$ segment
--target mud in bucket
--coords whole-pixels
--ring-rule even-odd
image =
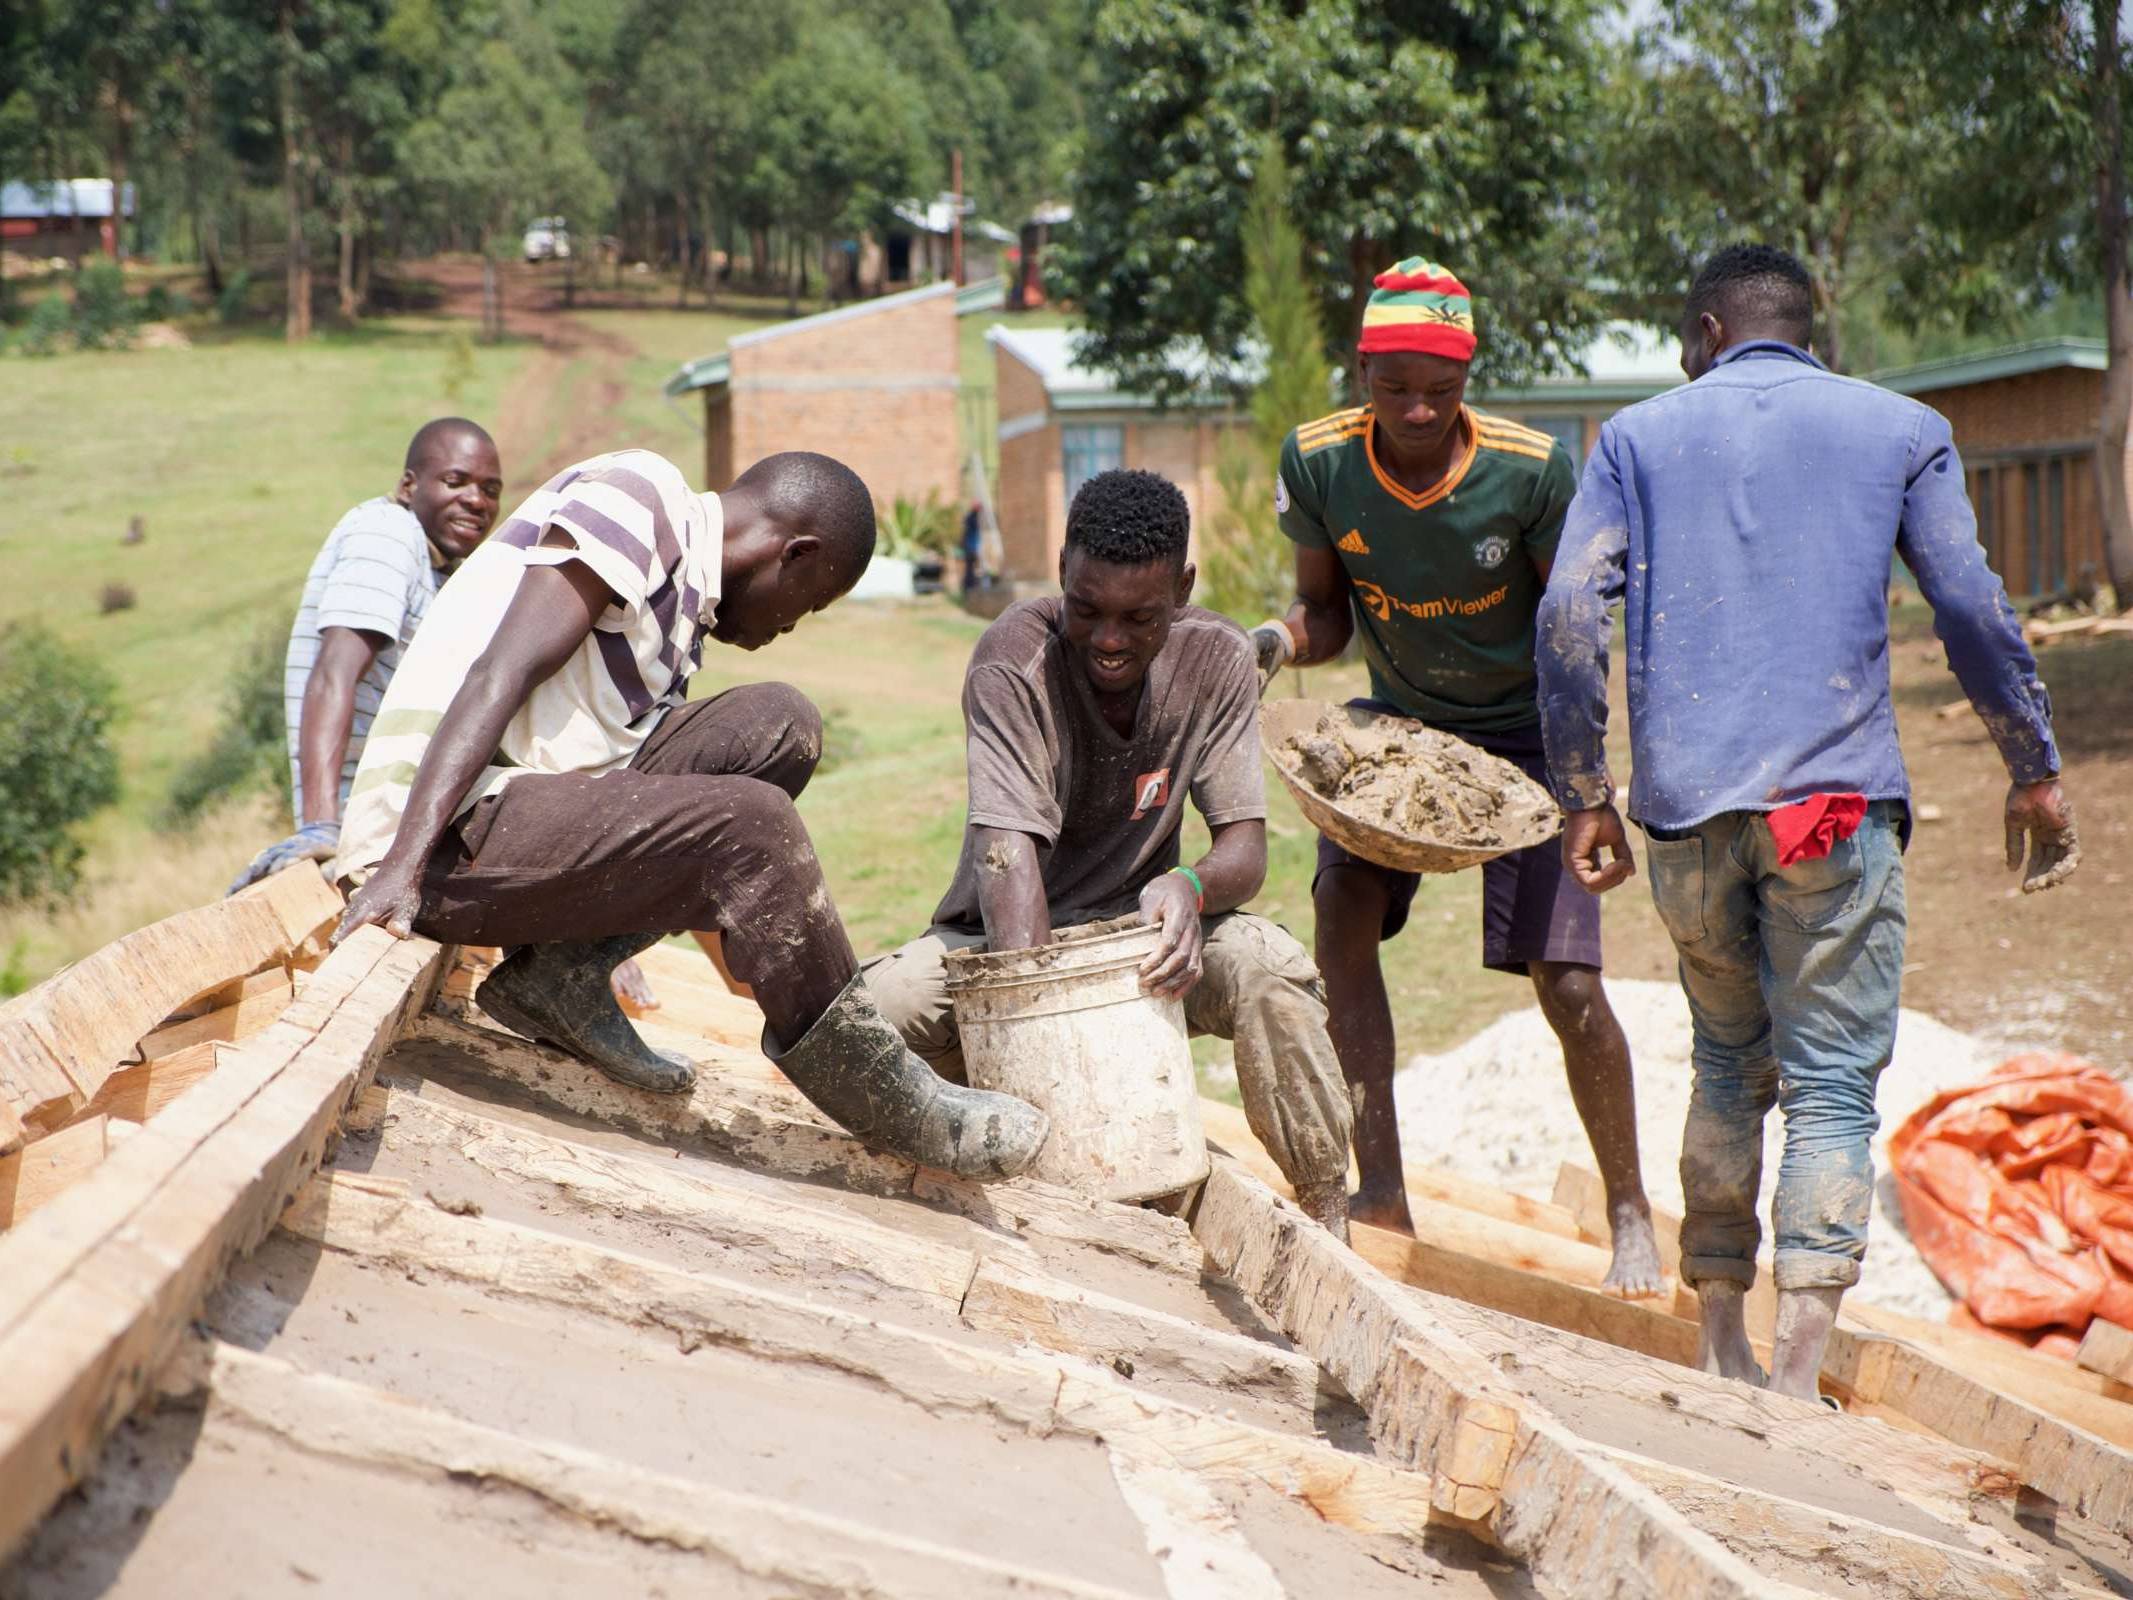
[[[1209,1167],[1182,1001],[1148,995],[1140,986],[1137,970],[1158,945],[1158,930],[1127,918],[1062,930],[1044,947],[1004,952],[956,951],[945,963],[970,1084],[1023,1098],[1049,1113],[1052,1131],[1027,1175],[1103,1200],[1138,1201],[1172,1193],[1205,1179]]]

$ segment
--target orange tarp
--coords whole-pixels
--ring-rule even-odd
[[[1941,1093],[1918,1110],[1894,1134],[1888,1148],[1906,1224],[1916,1247],[1977,1323],[2067,1354],[2094,1316],[2133,1326],[2133,1088],[2084,1060],[2069,1055],[2033,1054],[2007,1061],[1982,1083]]]

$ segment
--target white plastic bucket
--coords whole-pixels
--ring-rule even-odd
[[[1043,948],[1005,952],[957,951],[947,956],[947,971],[970,1084],[1015,1095],[1048,1112],[1053,1130],[1027,1175],[1103,1200],[1138,1201],[1176,1192],[1206,1178],[1208,1161],[1182,1001],[1150,995],[1140,987],[1137,970],[1158,945],[1159,931],[1129,917],[1060,931]]]

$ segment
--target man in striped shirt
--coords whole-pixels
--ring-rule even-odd
[[[871,1001],[794,802],[821,753],[820,714],[789,685],[752,683],[697,702],[686,694],[706,637],[757,650],[852,589],[874,550],[874,507],[864,484],[843,465],[816,453],[782,453],[755,464],[723,494],[691,493],[676,466],[646,450],[599,456],[559,473],[524,503],[442,592],[383,700],[353,786],[334,874],[358,883],[338,937],[364,924],[456,942],[519,947],[481,984],[476,1000],[491,1017],[528,1036],[549,1041],[635,1088],[684,1093],[696,1078],[690,1062],[649,1048],[621,1012],[608,986],[615,966],[674,930],[712,930],[766,1015],[764,1049],[803,1093],[862,1140],[922,1164],[973,1178],[1009,1176],[1028,1165],[1048,1130],[1043,1114],[1015,1098],[949,1085],[908,1050]]]
[[[341,817],[377,708],[443,580],[484,540],[496,520],[503,481],[497,448],[485,430],[465,418],[435,419],[416,432],[407,449],[402,477],[392,494],[359,503],[336,524],[309,571],[285,659],[284,700],[296,833],[261,852],[231,886],[231,893],[298,860],[329,860],[337,850]]]

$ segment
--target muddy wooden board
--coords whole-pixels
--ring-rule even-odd
[[[756,1052],[754,1008],[719,991],[694,953],[655,950],[646,963],[664,1000],[645,1030],[703,1065],[689,1096],[646,1097],[491,1026],[470,1006],[467,968],[367,937],[329,960],[279,1022],[177,1085],[128,1143],[0,1242],[0,1264],[55,1285],[44,1301],[0,1285],[0,1327],[69,1385],[44,1407],[33,1382],[0,1405],[0,1461],[34,1464],[36,1505],[80,1479],[0,1564],[0,1599],[193,1592],[846,1595],[1293,1596],[2007,1596],[2133,1592],[2119,1532],[2019,1496],[2009,1463],[1926,1430],[1780,1400],[1507,1313],[1539,1298],[1492,1277],[1478,1304],[1461,1295],[1462,1262],[1539,1281],[1547,1262],[1582,1277],[1574,1224],[1542,1202],[1478,1196],[1466,1248],[1515,1231],[1530,1267],[1438,1249],[1428,1294],[1384,1276],[1225,1158],[1191,1221],[1030,1184],[963,1184],[865,1150],[818,1115]],[[129,1215],[181,1254],[138,1308],[115,1298]],[[40,1328],[78,1300],[140,1364],[72,1359]],[[1670,1310],[1624,1307],[1630,1343],[1668,1349],[1634,1318],[1677,1322]],[[27,1447],[63,1424],[70,1452],[54,1462]],[[340,1129],[315,1175],[309,1140]]]

